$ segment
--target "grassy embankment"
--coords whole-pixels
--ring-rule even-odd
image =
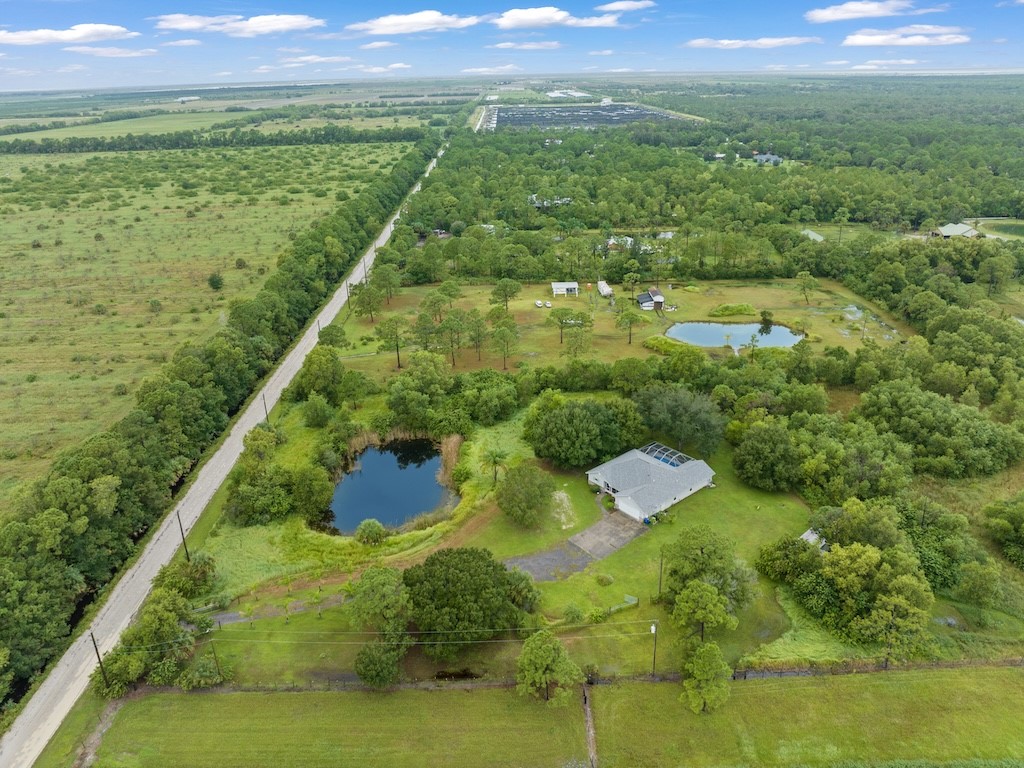
[[[6,501],[17,482],[40,475],[57,451],[107,427],[130,409],[132,390],[185,342],[211,334],[224,325],[231,299],[254,295],[275,267],[277,255],[293,236],[338,206],[337,193],[352,194],[380,172],[388,170],[409,148],[405,143],[56,156],[0,156],[0,232],[8,249],[4,262],[4,290],[0,298],[0,356],[5,361],[0,388],[0,502]],[[225,287],[215,292],[206,282],[213,271],[222,273]],[[302,186],[295,184],[294,168],[305,169]]]

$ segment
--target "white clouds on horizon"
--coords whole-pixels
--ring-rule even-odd
[[[190,47],[203,45],[201,41],[196,39],[183,39],[161,43],[161,47]]]
[[[962,44],[970,42],[970,38],[961,27],[930,25],[910,25],[890,30],[863,29],[849,35],[842,42],[843,46],[861,47],[866,46],[938,46]]]
[[[652,0],[616,0],[616,1],[603,4],[595,7],[595,10],[602,12],[626,12],[646,9],[654,7],[658,4]]]
[[[812,9],[804,14],[805,20],[812,23],[825,23],[866,18],[872,18],[926,14],[945,11],[947,6],[917,9],[913,0],[852,0],[841,4],[819,9]]]
[[[375,41],[359,46],[361,50],[372,50],[383,49],[397,46],[397,43],[389,41]]]
[[[489,48],[532,51],[535,50],[555,50],[561,48],[562,44],[557,41],[539,41],[537,42],[525,42],[521,43],[511,42],[504,42],[487,46]]]
[[[728,50],[745,49],[766,49],[807,44],[820,44],[824,42],[821,37],[803,37],[792,36],[788,37],[767,37],[743,40],[737,39],[723,39],[701,38],[688,41],[684,46],[695,48],[704,48]]]
[[[607,13],[600,16],[590,17],[576,17],[566,11],[553,6],[511,9],[502,13],[489,21],[502,30],[516,29],[539,28],[554,26],[563,26],[581,28],[605,28],[618,26],[619,14],[615,13]]]
[[[172,31],[220,33],[233,37],[249,38],[264,35],[308,30],[326,25],[326,21],[302,14],[277,14],[253,16],[248,18],[238,15],[207,16],[177,13],[155,16],[157,30]]]
[[[28,45],[86,43],[138,37],[140,33],[131,31],[124,27],[118,25],[85,23],[73,25],[64,30],[44,29],[13,31],[0,28],[0,44],[9,45]]]
[[[924,63],[916,59],[889,59],[883,60],[879,59],[877,60],[869,60],[861,64],[850,67],[851,70],[860,71],[870,71],[885,70],[891,67],[910,66]]]
[[[346,29],[356,32],[361,32],[372,35],[389,35],[447,31],[475,26],[485,19],[481,16],[469,16],[447,15],[435,10],[427,10],[408,14],[390,14],[366,21],[346,25]]]
[[[481,75],[491,75],[512,74],[522,72],[523,68],[513,64],[491,67],[484,67],[466,68],[461,70],[462,74]]]
[[[105,58],[135,58],[155,55],[159,52],[155,49],[129,49],[114,47],[72,46],[61,49],[70,52]]]

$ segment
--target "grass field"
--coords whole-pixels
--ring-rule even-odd
[[[1017,239],[1024,238],[1024,221],[1017,219],[987,219],[989,220],[979,220],[978,225],[980,231],[985,234],[992,234],[1010,239]]]
[[[353,193],[376,175],[389,169],[409,148],[403,144],[117,153],[92,155],[0,157],[0,232],[5,244],[0,305],[0,502],[6,501],[17,482],[41,474],[56,451],[110,425],[131,407],[131,391],[186,341],[203,337],[225,324],[230,300],[255,294],[275,266],[277,255],[289,239],[341,204],[335,197],[339,192]],[[224,289],[215,293],[206,278],[217,269],[224,276]],[[296,184],[295,167],[304,169],[301,186]]]
[[[1024,672],[1020,669],[969,669],[753,681],[731,684],[731,698],[718,712],[697,716],[679,702],[679,685],[620,684],[593,688],[599,761],[604,768],[643,766],[780,766],[827,766],[842,761],[863,761],[866,765],[894,759],[948,761],[959,759],[1024,758]]]
[[[559,768],[572,760],[585,761],[586,749],[582,708],[578,706],[553,711],[540,702],[506,690],[405,691],[385,694],[343,693],[185,695],[159,694],[126,703],[103,740],[94,768],[200,767],[241,768],[263,766],[311,768],[345,766],[547,766]]]
[[[226,113],[222,111],[191,111],[187,112],[176,112],[124,120],[77,125],[19,134],[0,135],[0,141],[23,140],[63,139],[73,137],[85,138],[168,133],[176,131],[206,130],[217,124],[241,117],[238,113]],[[309,119],[269,120],[248,129],[270,132],[318,127],[329,124],[358,129],[367,129],[401,127],[419,127],[426,123],[419,115],[404,115],[392,117],[361,115],[337,120]]]

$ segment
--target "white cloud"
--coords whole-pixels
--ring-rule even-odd
[[[910,25],[890,30],[864,29],[847,36],[843,42],[842,46],[932,46],[962,44],[970,42],[970,38],[960,27],[931,25]]]
[[[521,43],[511,42],[503,42],[491,46],[487,46],[488,48],[503,49],[526,50],[552,50],[561,48],[561,43],[557,41],[541,41],[537,42],[525,42]]]
[[[490,75],[497,75],[515,73],[523,71],[522,68],[514,64],[509,64],[505,65],[492,67],[482,67],[461,69],[461,72],[465,74]]]
[[[232,37],[241,37],[245,38],[263,35],[307,30],[325,25],[326,21],[302,14],[296,15],[282,14],[253,16],[248,18],[238,15],[206,16],[186,14],[168,14],[155,17],[157,29],[192,32],[213,32],[222,33]]]
[[[850,64],[850,60],[831,60],[823,62],[827,65],[832,65],[836,66],[841,65],[846,65]]]
[[[850,68],[851,70],[866,71],[884,70],[893,67],[911,66],[924,63],[916,59],[897,59],[877,60],[867,60],[862,64],[855,65]]]
[[[363,50],[374,50],[395,47],[397,43],[389,41],[376,41],[359,46]]]
[[[653,0],[619,0],[603,4],[595,7],[595,10],[603,12],[625,12],[645,9],[653,7],[657,5]]]
[[[632,68],[626,67],[622,67],[618,68],[612,68],[605,71],[609,73],[628,73],[636,71]]]
[[[614,50],[610,49],[604,49],[602,50],[597,50],[589,51],[587,55],[594,56],[610,56],[615,54]]]
[[[158,51],[155,49],[129,49],[114,47],[74,46],[64,47],[63,50],[71,52],[105,58],[134,58],[155,55]]]
[[[89,69],[85,65],[79,64],[73,64],[58,68],[55,72],[63,74],[70,73]]]
[[[139,32],[133,32],[122,26],[103,24],[77,24],[63,30],[43,29],[15,31],[0,29],[0,44],[9,45],[29,45],[52,44],[87,43],[108,40],[133,38],[139,36]]]
[[[213,75],[215,77],[223,77],[232,76],[234,72],[228,71],[220,71],[222,72],[218,72]]]
[[[347,25],[346,29],[373,35],[384,35],[407,34],[446,31],[474,26],[485,20],[480,16],[467,16],[447,15],[435,10],[426,10],[409,14],[390,14],[366,21]]]
[[[201,41],[194,39],[181,39],[160,44],[165,47],[189,47],[202,45]]]
[[[767,37],[743,40],[737,39],[720,39],[702,38],[691,40],[686,43],[686,47],[701,48],[711,48],[728,50],[749,48],[756,49],[766,49],[815,43],[823,43],[822,39],[818,37]]]
[[[567,11],[551,6],[546,7],[510,9],[493,18],[490,22],[502,29],[513,29],[540,28],[554,26],[562,26],[586,28],[601,27],[613,27],[618,26],[619,15],[615,13],[592,17],[574,17]]]
[[[372,66],[364,65],[356,68],[366,73],[379,74],[412,68],[411,65],[404,63],[395,63],[385,66]]]
[[[907,15],[918,15],[946,11],[946,6],[918,9],[914,8],[914,0],[852,0],[852,1],[819,9],[810,10],[804,14],[804,18],[810,23],[824,23],[856,19],[898,16]]]
[[[352,61],[351,57],[343,56],[304,55],[304,56],[286,58],[281,60],[284,65],[299,66],[304,66],[309,64],[330,63],[339,63]]]

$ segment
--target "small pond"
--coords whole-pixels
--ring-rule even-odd
[[[378,448],[368,448],[356,458],[352,467],[343,477],[336,487],[330,507],[335,529],[344,534],[351,534],[362,520],[373,518],[390,528],[395,528],[420,515],[433,511],[442,506],[457,502],[457,497],[437,481],[437,476],[441,466],[441,458],[437,449],[430,440],[402,440],[388,443]]]
[[[763,333],[761,325],[756,323],[684,322],[675,324],[665,332],[668,337],[700,347],[720,347],[728,345],[735,349],[749,345],[751,336],[757,335],[758,347],[791,347],[805,337],[783,325],[773,324],[767,333]]]

